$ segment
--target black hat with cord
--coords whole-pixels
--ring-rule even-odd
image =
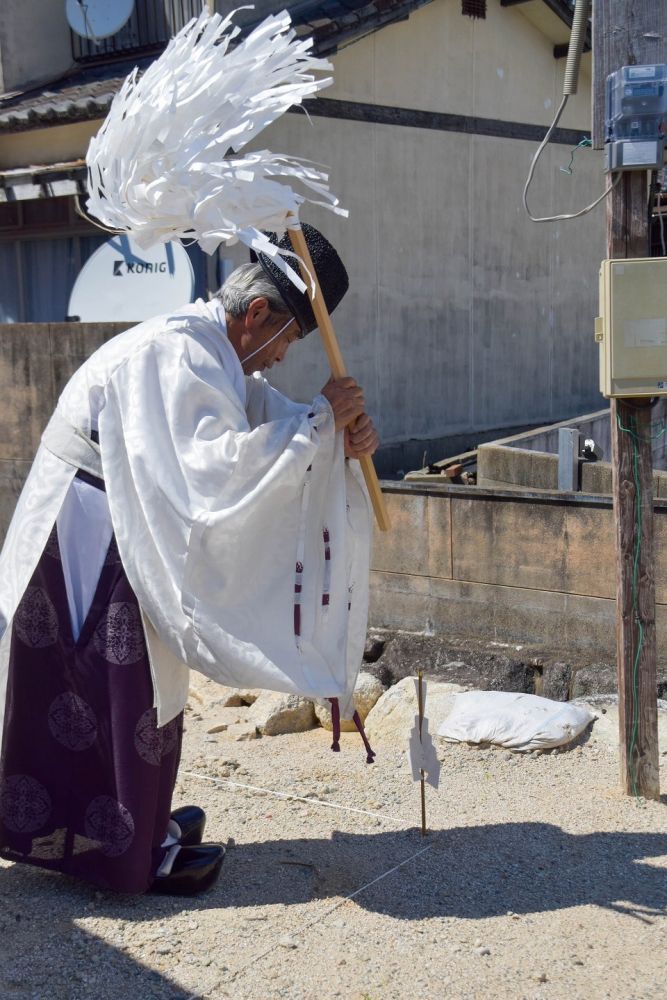
[[[302,222],[301,227],[313,263],[328,312],[331,313],[341,301],[349,287],[348,274],[336,250],[316,228]],[[299,336],[304,337],[318,326],[314,315],[307,291],[302,293],[276,265],[270,257],[260,252],[255,257],[278,291],[288,310],[292,313],[299,324],[301,332]],[[288,232],[279,239],[276,233],[267,232],[266,235],[273,244],[282,249],[292,251],[292,244]],[[297,271],[299,262],[287,256],[286,261]],[[308,284],[308,276],[304,275],[304,280]]]

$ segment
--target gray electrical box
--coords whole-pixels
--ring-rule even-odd
[[[639,169],[660,169],[664,162],[665,131],[667,127],[667,65],[662,64],[625,66],[606,77],[606,163],[608,171]]]

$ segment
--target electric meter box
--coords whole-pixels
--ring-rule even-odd
[[[606,84],[606,146],[607,170],[612,171],[635,169],[660,169],[664,161],[664,141],[667,122],[667,64],[646,65],[624,66],[607,77]]]
[[[667,258],[603,260],[600,271],[600,315],[595,322],[595,339],[599,345],[600,375],[600,391],[604,397],[650,397],[667,395]]]

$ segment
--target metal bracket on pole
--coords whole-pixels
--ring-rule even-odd
[[[560,428],[558,434],[558,487],[559,491],[574,492],[579,491],[579,470],[580,434],[578,430],[567,428]]]

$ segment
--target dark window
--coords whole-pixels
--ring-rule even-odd
[[[475,18],[486,18],[486,0],[462,0],[462,14]]]
[[[201,0],[136,0],[131,16],[118,33],[95,42],[71,32],[73,58],[80,62],[140,52],[159,52],[176,33],[190,20],[200,15],[202,8]]]

